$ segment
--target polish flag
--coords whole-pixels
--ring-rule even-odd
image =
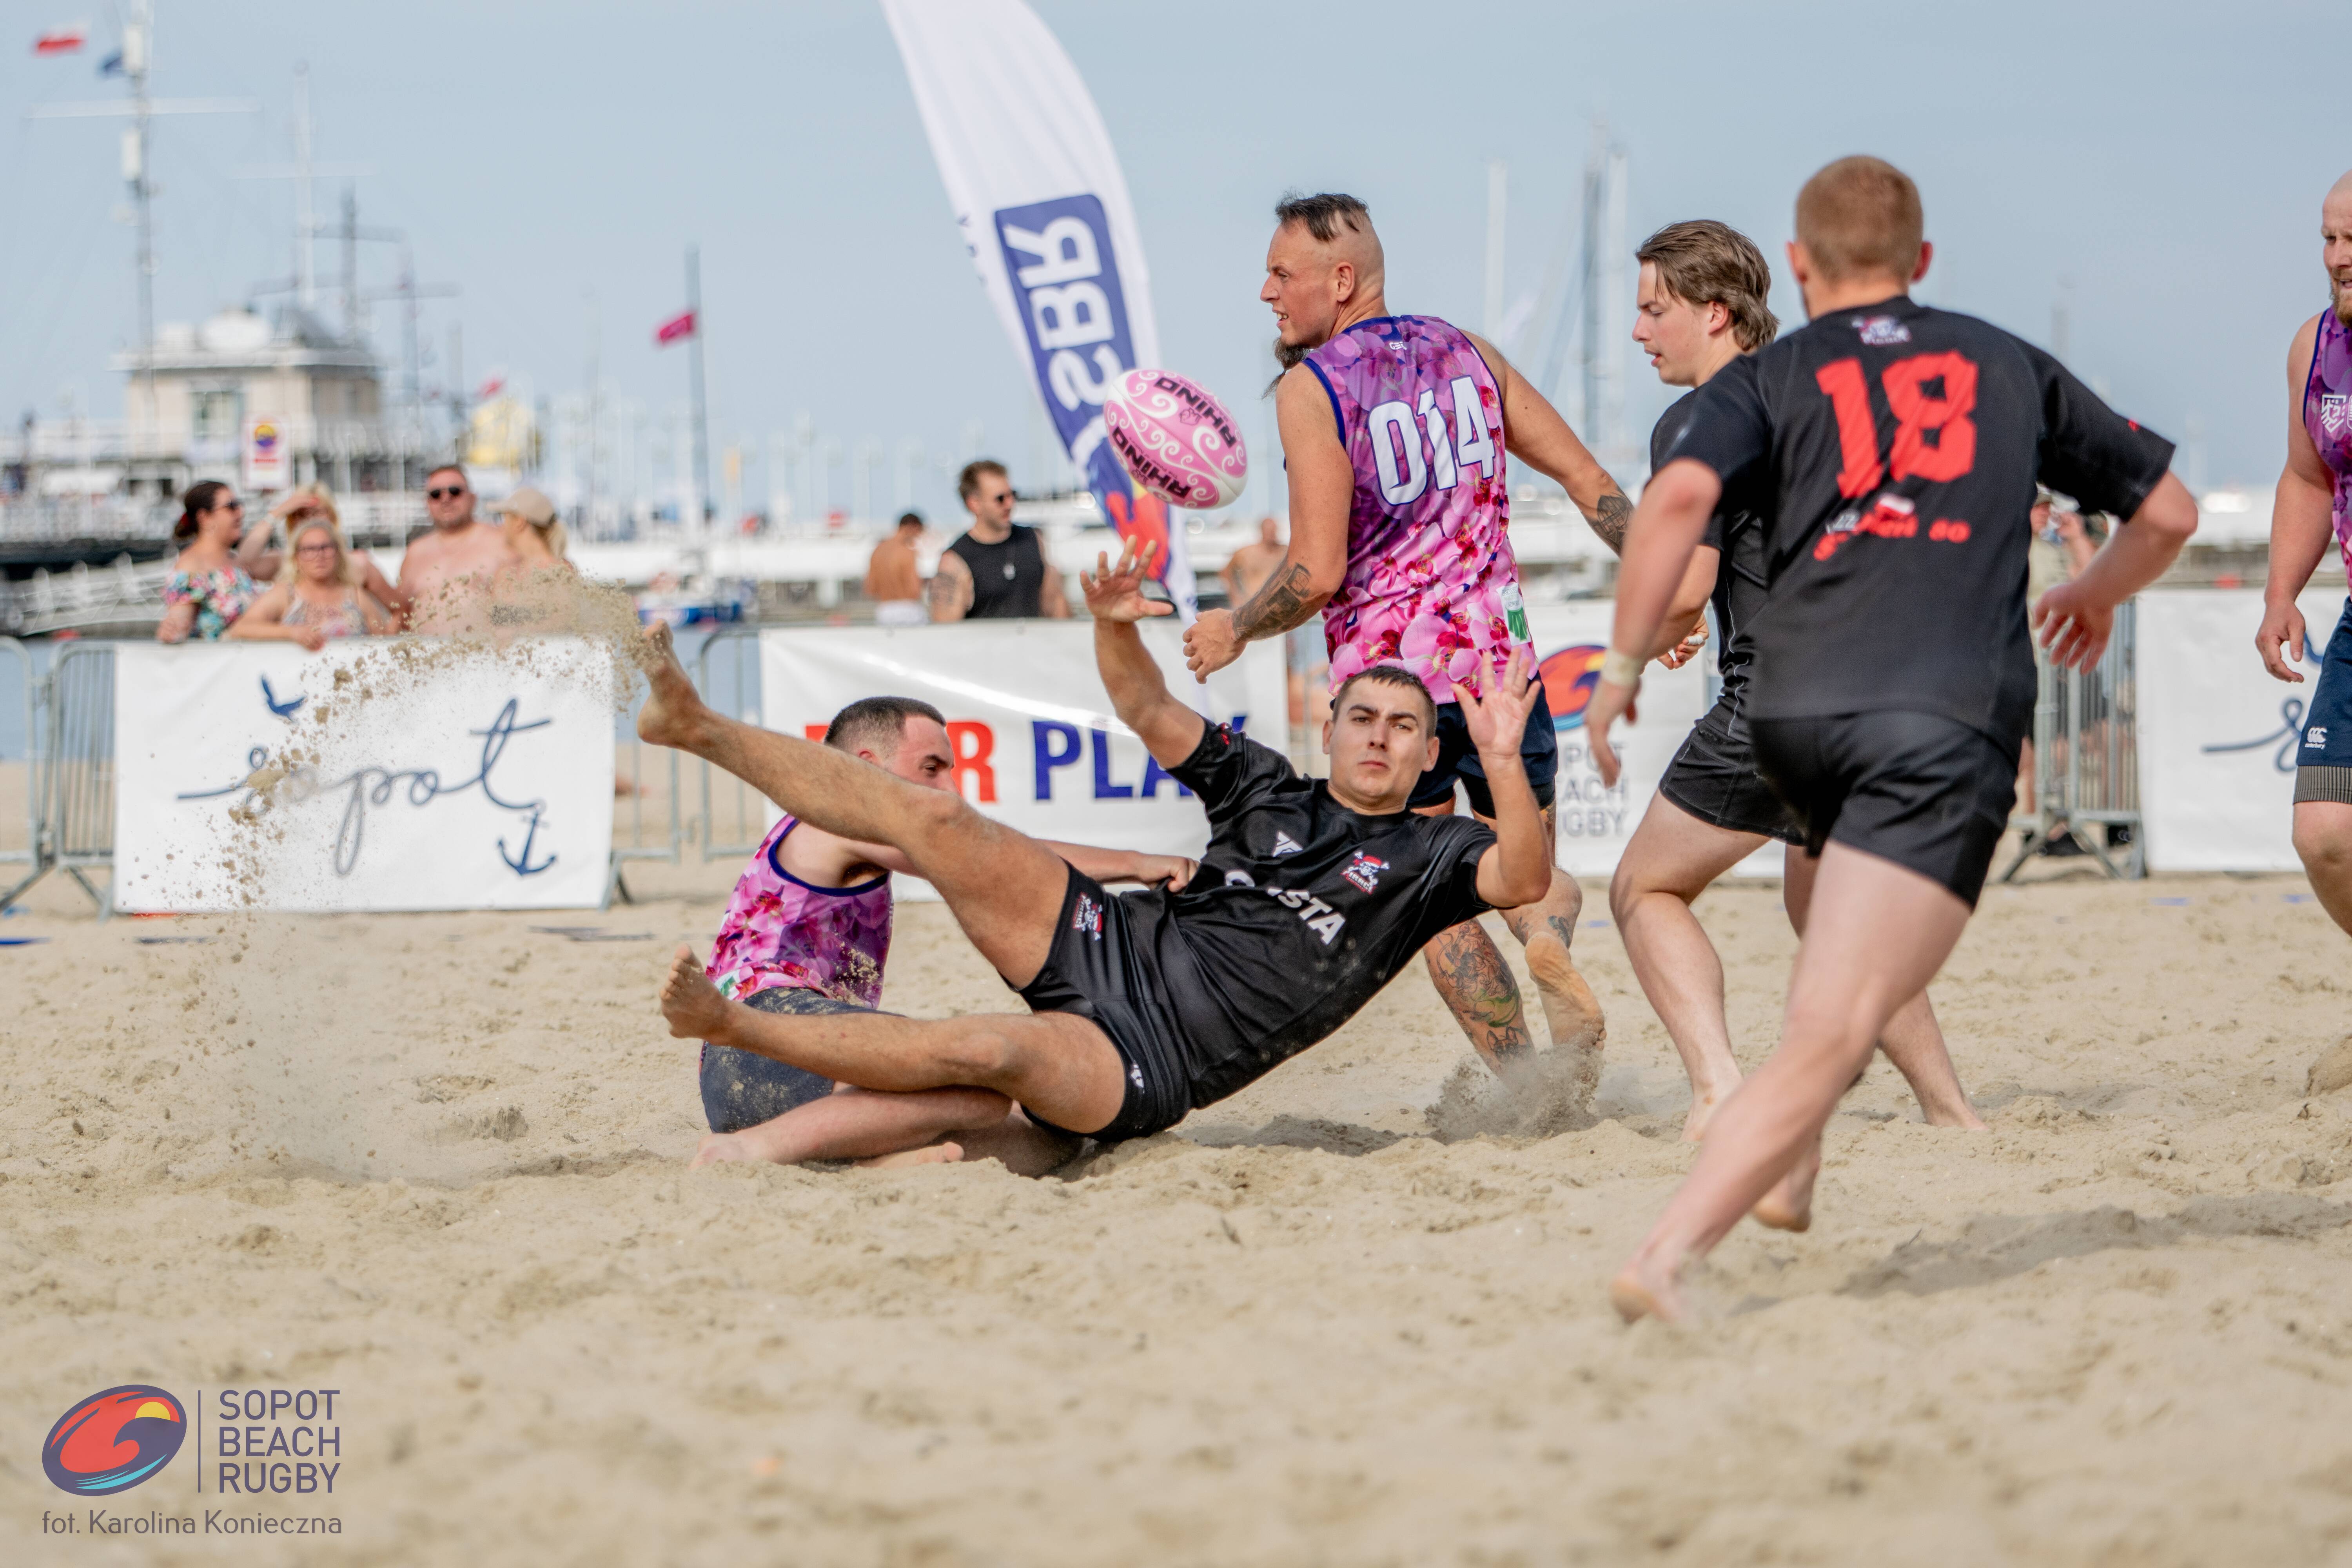
[[[689,310],[660,324],[656,330],[656,346],[663,346],[678,340],[695,335],[697,329],[697,313]]]
[[[58,55],[79,51],[87,41],[88,23],[79,23],[54,27],[37,36],[33,51],[37,56]]]
[[[493,376],[484,382],[475,394],[476,401],[485,401],[498,395],[504,387],[506,384],[503,374]]]

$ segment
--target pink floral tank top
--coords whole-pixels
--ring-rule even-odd
[[[1499,390],[1483,358],[1464,332],[1436,318],[1407,316],[1362,321],[1309,353],[1305,361],[1327,391],[1355,475],[1346,577],[1323,613],[1333,689],[1367,667],[1401,663],[1423,679],[1440,703],[1454,700],[1450,679],[1466,674],[1483,658],[1498,673],[1528,636],[1507,529],[1508,503]]]
[[[892,897],[887,874],[845,889],[823,888],[803,882],[782,868],[778,853],[782,841],[799,824],[788,814],[768,834],[737,883],[705,971],[724,994],[740,999],[768,989],[805,989],[858,1006],[878,1007],[892,925]]]
[[[2331,310],[2322,311],[2303,404],[2303,419],[2320,458],[2333,476],[2332,529],[2348,571],[2352,571],[2352,333]]]

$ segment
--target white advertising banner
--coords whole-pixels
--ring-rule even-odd
[[[1619,724],[1611,738],[1623,765],[1616,786],[1603,785],[1586,743],[1583,721],[1609,642],[1614,614],[1613,600],[1589,600],[1552,605],[1528,605],[1528,613],[1547,699],[1558,733],[1557,860],[1563,868],[1581,877],[1608,877],[1649,805],[1659,777],[1707,702],[1703,660],[1672,672],[1653,662],[1644,671],[1633,721]]]
[[[614,675],[604,646],[573,638],[532,638],[501,652],[427,639],[334,641],[316,654],[287,642],[120,646],[115,654],[115,909],[142,912],[260,909],[282,910],[403,910],[598,907],[605,896],[613,819]]]
[[[761,635],[764,725],[782,732],[820,736],[829,718],[850,700],[883,693],[922,698],[943,711],[960,763],[959,788],[982,811],[1037,837],[1194,856],[1207,841],[1206,819],[1197,801],[1172,783],[1112,714],[1094,661],[1089,622],[971,622],[934,627],[765,629]],[[1582,721],[1606,647],[1613,605],[1601,601],[1528,608],[1548,700],[1559,732],[1559,861],[1578,874],[1607,876],[1647,806],[1657,779],[1705,704],[1705,676],[1698,666],[1645,674],[1636,721],[1621,726],[1616,738],[1626,766],[1616,787],[1602,785],[1583,741]],[[1280,750],[1286,742],[1286,699],[1281,648],[1273,642],[1252,644],[1239,661],[1201,687],[1185,671],[1173,617],[1143,627],[1172,691],[1215,721],[1239,721],[1244,731]]]
[[[1107,440],[1101,409],[1111,384],[1127,369],[1162,367],[1139,232],[1116,153],[1086,83],[1052,33],[1023,0],[882,0],[961,233],[992,305],[1031,374],[1057,436],[1122,537],[1138,535],[1165,547],[1160,575],[1186,620],[1196,607],[1185,530],[1168,526],[1164,506],[1136,490]]]
[[[1169,777],[1115,715],[1096,668],[1091,621],[979,621],[905,628],[767,628],[761,633],[763,725],[772,730],[819,739],[833,714],[854,700],[885,694],[928,700],[944,714],[958,763],[957,786],[977,809],[1033,837],[1155,853],[1197,855],[1208,838],[1206,817],[1196,797]],[[1141,627],[1172,692],[1214,721],[1230,722],[1278,751],[1287,744],[1287,699],[1281,647],[1275,642],[1252,644],[1235,663],[1201,686],[1186,672],[1174,616]],[[900,878],[904,891],[927,897],[928,889]]]
[[[2296,752],[2323,651],[2345,607],[2343,591],[2307,592],[2298,599],[2309,641],[2299,685],[2275,681],[2263,667],[2252,642],[2263,611],[2258,590],[2151,590],[2139,595],[2137,660],[2139,779],[2147,864],[2158,871],[2292,871],[2301,868],[2291,840]]]

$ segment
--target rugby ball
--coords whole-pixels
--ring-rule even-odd
[[[1215,397],[1191,379],[1165,370],[1134,369],[1112,382],[1102,406],[1107,437],[1123,468],[1138,486],[1176,507],[1203,509],[1230,505],[1242,494],[1247,472],[1247,457],[1236,423]]]

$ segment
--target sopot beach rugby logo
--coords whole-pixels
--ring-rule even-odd
[[[108,1389],[77,1403],[56,1422],[42,1447],[42,1464],[47,1478],[61,1489],[80,1497],[110,1497],[136,1487],[161,1471],[176,1456],[188,1432],[187,1413],[178,1397],[154,1385],[129,1384]]]

